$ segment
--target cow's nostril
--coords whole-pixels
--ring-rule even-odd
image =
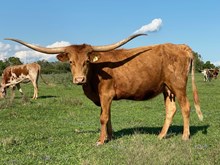
[[[83,76],[79,76],[81,77],[76,77],[75,79],[75,83],[78,84],[84,83],[85,79],[85,77]]]

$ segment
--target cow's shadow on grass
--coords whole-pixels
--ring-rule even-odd
[[[117,139],[122,137],[125,136],[136,134],[148,134],[159,135],[162,129],[162,127],[135,127],[133,128],[128,128],[117,131],[114,132],[114,139]],[[183,133],[183,126],[172,125],[169,129],[166,138],[168,138],[174,136],[179,135]],[[202,132],[203,134],[207,134],[207,130],[209,127],[209,125],[206,125],[202,126],[190,126],[190,135],[191,137],[197,133],[198,132]]]
[[[10,100],[17,99],[32,99],[32,96],[22,95],[24,96],[7,97],[7,99],[12,99]],[[51,98],[55,98],[59,96],[48,95],[46,96],[39,96],[38,99],[44,99]]]
[[[43,95],[45,96],[40,96],[37,98],[42,99],[51,98],[55,98],[59,96],[49,95]]]

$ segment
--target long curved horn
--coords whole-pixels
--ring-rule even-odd
[[[17,81],[15,80],[11,82],[4,85],[4,87],[9,87],[7,86],[15,85],[22,82],[24,79],[17,79]]]
[[[56,54],[61,53],[65,51],[65,47],[61,47],[49,48],[38,46],[31,44],[25,42],[17,39],[9,38],[5,38],[5,40],[11,40],[19,43],[30,48],[39,52],[40,52],[48,54]]]
[[[146,34],[136,34],[134,35],[133,35],[127,38],[116,43],[110,45],[98,46],[92,46],[93,50],[96,51],[108,51],[113,50],[125,44],[131,40],[139,36],[144,35],[148,35]]]

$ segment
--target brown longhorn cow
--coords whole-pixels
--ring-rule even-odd
[[[37,51],[49,54],[58,54],[57,57],[61,62],[69,61],[73,78],[73,83],[82,85],[85,95],[97,105],[101,107],[101,113],[100,117],[101,129],[100,136],[96,145],[104,144],[105,140],[111,140],[113,132],[112,133],[111,114],[110,109],[112,100],[128,99],[135,100],[149,100],[163,92],[166,112],[165,122],[159,136],[160,139],[164,138],[166,135],[176,110],[175,100],[177,99],[181,108],[183,119],[183,140],[188,140],[190,135],[190,130],[189,125],[190,119],[190,104],[187,95],[186,90],[188,75],[191,69],[192,86],[194,99],[194,103],[196,111],[200,120],[202,120],[203,116],[200,110],[199,100],[194,78],[194,58],[191,49],[185,45],[169,44],[171,43],[157,45],[140,47],[131,49],[115,49],[117,48],[134,38],[143,34],[130,36],[130,37],[114,44],[103,46],[93,46],[85,44],[81,45],[74,45],[63,47],[47,48],[34,45],[15,39],[7,39],[17,42]]]
[[[0,89],[1,89],[0,97],[3,98],[5,97],[7,87],[11,86],[12,88],[12,95],[14,98],[14,90],[16,86],[17,88],[22,95],[23,95],[22,88],[21,90],[20,84],[21,82],[25,82],[26,83],[30,81],[31,81],[34,87],[34,92],[33,99],[37,99],[38,97],[38,80],[41,68],[39,64],[35,63],[31,63],[29,64],[19,65],[13,66],[9,66],[6,68],[4,70],[2,74],[2,80]]]

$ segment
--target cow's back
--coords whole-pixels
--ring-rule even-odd
[[[32,64],[27,64],[27,68],[29,71],[29,73],[38,73],[41,69],[40,65],[36,63],[30,63]]]

